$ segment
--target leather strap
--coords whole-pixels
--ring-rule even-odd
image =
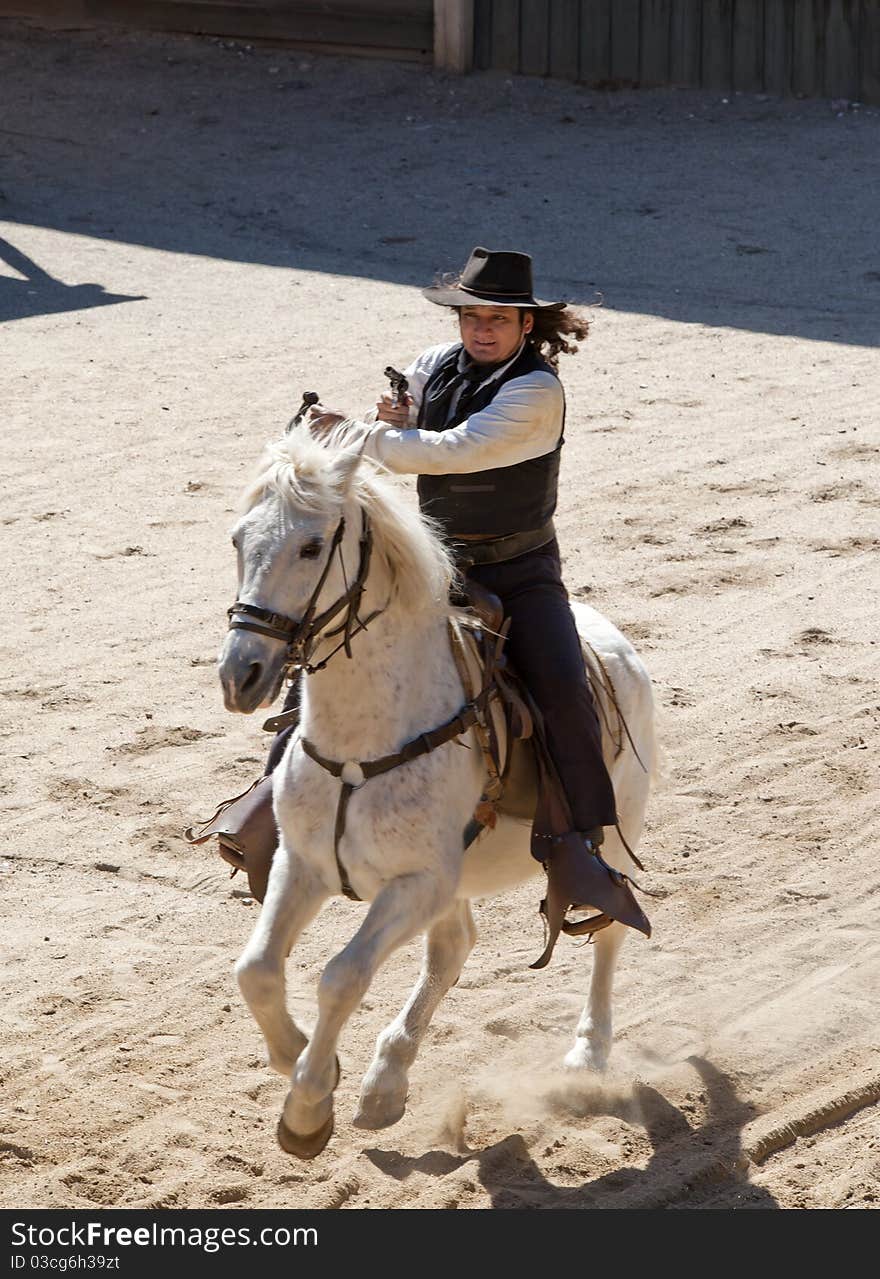
[[[463,706],[457,715],[437,728],[421,734],[409,741],[396,753],[368,761],[334,761],[322,756],[308,739],[301,738],[300,743],[307,755],[335,777],[340,777],[347,763],[355,763],[363,771],[364,781],[380,775],[430,752],[456,737],[462,735],[474,727],[477,720],[477,709],[482,710],[492,690],[484,689],[473,701]]]
[[[289,643],[293,632],[293,623],[287,617],[256,606],[237,601],[227,612],[230,629],[244,629],[282,640]]]
[[[285,729],[298,724],[301,716],[301,708],[297,706],[291,709],[270,717],[263,722],[262,727],[263,731],[274,733],[279,733]]]
[[[541,547],[552,541],[555,536],[555,529],[552,519],[539,529],[486,540],[450,537],[451,547],[459,563],[468,563],[476,565],[503,562]]]
[[[344,833],[349,799],[355,788],[345,782],[341,789],[337,809],[334,833],[334,853],[340,880],[341,891],[349,900],[356,901],[361,900],[351,884],[339,852],[339,844]]]
[[[368,761],[334,761],[323,756],[308,739],[301,737],[300,744],[307,755],[333,776],[341,778],[346,767],[353,765],[360,769],[364,780],[355,784],[343,780],[337,807],[334,835],[334,852],[343,894],[352,900],[361,900],[352,886],[340,856],[339,847],[345,828],[348,805],[352,792],[366,781],[411,761],[466,733],[478,723],[478,714],[483,713],[494,690],[486,686],[478,695],[463,706],[458,714],[433,730],[419,735],[408,742],[397,753]]]

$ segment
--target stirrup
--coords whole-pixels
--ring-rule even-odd
[[[546,862],[547,876],[546,896],[539,906],[547,927],[547,941],[543,953],[531,968],[543,968],[550,961],[560,931],[576,936],[592,934],[616,921],[638,930],[649,938],[651,934],[651,925],[632,893],[627,876],[609,866],[598,853],[595,840],[586,842],[582,833],[571,831],[552,840]],[[569,921],[565,918],[569,908],[595,907],[599,914],[580,921]]]

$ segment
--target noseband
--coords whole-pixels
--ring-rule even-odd
[[[345,518],[341,517],[334,534],[326,562],[302,618],[298,620],[238,600],[228,609],[229,629],[244,629],[285,641],[288,647],[287,668],[299,668],[310,674],[323,669],[340,648],[344,648],[347,656],[351,658],[351,638],[384,610],[378,608],[363,621],[358,614],[370,565],[373,537],[367,513],[362,511],[362,531],[359,543],[360,558],[356,578],[337,601],[319,614],[315,615],[316,604],[332,565],[334,554],[338,551],[344,580],[345,569],[341,551],[341,544],[345,529]],[[309,660],[322,633],[326,639],[340,634],[344,637],[334,650],[318,664],[311,665]],[[324,627],[345,608],[347,612],[342,624],[324,634]]]

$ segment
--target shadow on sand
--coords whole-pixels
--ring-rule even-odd
[[[654,1150],[646,1167],[621,1167],[578,1186],[561,1187],[548,1180],[534,1161],[522,1136],[517,1133],[479,1151],[462,1144],[460,1154],[435,1149],[415,1158],[394,1151],[375,1148],[364,1152],[374,1165],[393,1179],[403,1181],[415,1172],[441,1178],[468,1164],[473,1165],[478,1179],[490,1195],[493,1208],[589,1209],[595,1208],[721,1207],[778,1208],[771,1194],[747,1181],[741,1141],[742,1127],[755,1116],[753,1108],[739,1097],[731,1080],[704,1058],[687,1059],[702,1079],[707,1099],[707,1117],[701,1126],[693,1129],[686,1118],[657,1088],[640,1083],[618,1094],[591,1082],[587,1087],[575,1080],[549,1098],[552,1111],[568,1119],[610,1114],[633,1126],[644,1128]]]
[[[142,296],[129,296],[107,293],[100,284],[92,283],[68,285],[50,275],[8,241],[0,237],[0,261],[13,269],[22,279],[0,274],[0,323],[33,316],[73,311],[126,302],[143,300]]]
[[[418,67],[309,56],[287,49],[244,52],[219,43],[147,36],[116,46],[105,37],[18,32],[0,59],[0,149],[6,152],[0,214],[8,220],[181,253],[412,285],[427,285],[436,271],[458,268],[474,244],[526,248],[535,256],[538,293],[587,304],[601,294],[610,309],[659,315],[683,322],[866,345],[880,344],[880,275],[875,216],[880,190],[874,154],[880,128],[877,112],[839,118],[822,103],[775,103],[753,98],[723,105],[717,95],[662,92],[610,96],[563,83],[485,73],[457,80]],[[15,295],[4,284],[5,316],[31,313],[10,298],[42,293],[48,308],[66,295],[46,289]]]

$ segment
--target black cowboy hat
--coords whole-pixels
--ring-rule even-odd
[[[536,309],[562,309],[566,302],[549,302],[536,299],[533,294],[532,271],[532,259],[528,254],[508,251],[493,251],[477,246],[472,252],[456,286],[435,286],[422,290],[423,296],[437,305],[460,307],[471,305],[495,305]]]

